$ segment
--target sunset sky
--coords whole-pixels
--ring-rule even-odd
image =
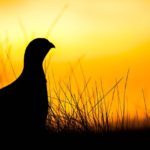
[[[134,108],[130,107],[131,111],[136,109],[141,111],[143,111],[142,90],[143,89],[147,101],[150,100],[150,34],[150,0],[70,0],[0,0],[0,46],[1,50],[0,54],[2,59],[8,48],[4,43],[11,44],[10,60],[11,60],[17,75],[19,75],[21,70],[19,66],[22,62],[24,52],[26,44],[32,39],[36,37],[46,37],[55,44],[56,48],[49,54],[50,62],[53,67],[57,80],[65,78],[69,70],[69,64],[78,68],[78,61],[80,58],[86,75],[92,77],[93,80],[103,79],[105,90],[110,89],[117,79],[124,77],[124,79],[129,68],[130,70],[127,90],[129,102]],[[11,75],[10,66],[6,65],[10,67],[3,69],[10,74],[5,80],[5,82],[2,81],[6,76],[2,78],[2,70],[0,70],[1,75],[1,85],[5,86],[15,78]]]

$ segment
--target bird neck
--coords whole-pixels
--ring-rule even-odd
[[[43,68],[42,63],[36,64],[32,63],[30,64],[24,64],[24,66],[23,73],[27,75],[32,76],[32,75],[35,76],[40,76],[40,75],[44,76],[44,72]]]

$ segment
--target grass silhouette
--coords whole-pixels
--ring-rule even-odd
[[[142,89],[143,98],[143,102],[145,109],[145,117],[141,118],[136,114],[132,118],[130,115],[130,111],[127,110],[128,106],[127,100],[127,89],[129,74],[129,69],[126,75],[115,81],[111,87],[107,90],[104,89],[102,81],[95,81],[94,86],[91,86],[92,78],[88,78],[84,75],[87,74],[83,71],[82,64],[79,63],[81,75],[83,78],[82,82],[77,79],[78,76],[75,71],[75,68],[70,67],[70,75],[68,74],[68,81],[58,81],[55,77],[54,72],[52,76],[49,80],[48,84],[52,84],[52,79],[54,82],[54,88],[50,88],[49,95],[49,114],[47,118],[47,126],[52,136],[56,137],[56,142],[59,138],[64,143],[72,142],[73,144],[77,143],[85,145],[99,145],[107,147],[107,143],[117,144],[118,143],[129,144],[127,143],[138,145],[138,144],[147,143],[150,141],[150,118],[148,110],[148,106],[146,102],[147,101],[144,94],[144,92]],[[120,88],[120,84],[124,85],[123,92]],[[116,110],[114,109],[116,105],[117,104]]]
[[[65,130],[65,128],[72,130],[77,129],[83,132],[87,132],[87,130],[91,130],[97,132],[97,131],[102,132],[106,132],[111,130],[118,129],[124,130],[129,128],[140,127],[140,122],[142,121],[138,119],[138,113],[133,120],[126,116],[124,115],[128,112],[125,112],[127,106],[126,101],[126,95],[125,97],[126,91],[127,83],[129,72],[128,72],[125,78],[125,82],[122,100],[120,98],[118,87],[121,81],[122,83],[124,78],[120,78],[105,94],[104,91],[102,83],[101,82],[101,87],[98,87],[96,81],[95,84],[95,89],[91,90],[89,86],[90,79],[88,80],[83,81],[83,86],[84,85],[82,90],[78,89],[79,87],[78,88],[79,83],[75,83],[77,84],[75,91],[72,87],[71,78],[70,76],[68,82],[63,84],[63,83],[58,82],[58,86],[55,87],[58,89],[54,89],[54,96],[49,96],[50,101],[49,109],[48,124],[55,129],[56,129],[56,132]],[[111,108],[116,98],[117,97],[118,105],[117,116],[116,120],[113,120],[112,116],[110,116]],[[143,101],[145,105],[145,117],[144,119],[148,124],[149,118],[146,101],[144,95],[144,90],[143,93]],[[108,95],[112,95],[110,100],[109,98],[109,103],[106,103]],[[117,91],[116,97],[115,98],[115,91]],[[53,82],[57,82],[55,78]],[[133,124],[134,123],[136,118],[136,122],[135,125]],[[119,101],[123,102],[122,105]],[[59,103],[53,103],[57,101]]]

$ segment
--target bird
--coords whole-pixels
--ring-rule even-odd
[[[23,68],[21,73],[15,81],[6,86],[1,89],[0,90],[0,135],[2,138],[6,137],[6,140],[11,139],[18,136],[18,139],[24,136],[28,135],[28,137],[36,136],[44,131],[45,127],[46,120],[48,112],[48,96],[47,91],[46,78],[43,67],[43,62],[45,57],[50,50],[51,48],[55,48],[55,45],[45,38],[35,38],[28,44],[25,50]]]

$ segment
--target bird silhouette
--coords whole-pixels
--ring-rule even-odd
[[[28,137],[33,136],[31,135],[36,135],[36,133],[41,133],[45,128],[45,124],[48,111],[48,98],[47,91],[46,80],[43,68],[43,61],[46,55],[49,51],[51,48],[55,48],[55,46],[45,38],[36,38],[29,43],[25,51],[24,60],[24,66],[21,75],[12,83],[5,87],[1,89],[0,90],[0,136],[6,137],[6,139],[17,137],[19,138],[26,135],[30,135]]]

